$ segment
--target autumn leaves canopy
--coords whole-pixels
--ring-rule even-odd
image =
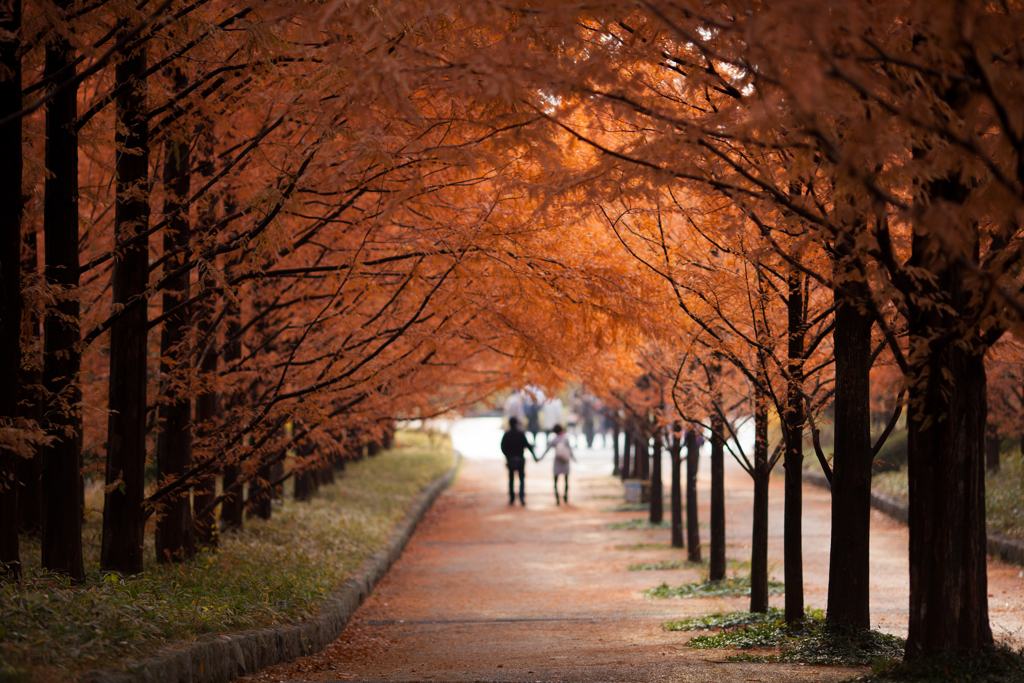
[[[607,395],[628,390],[642,373],[661,382],[668,419],[709,422],[738,413],[779,414],[784,457],[798,467],[807,423],[835,402],[834,498],[855,522],[848,547],[865,557],[872,367],[893,380],[881,402],[907,402],[911,476],[911,645],[923,652],[974,648],[991,641],[985,604],[983,470],[986,354],[1014,352],[1000,340],[1020,322],[1020,219],[1024,194],[1023,10],[1007,4],[902,2],[818,4],[786,0],[766,6],[678,1],[569,3],[293,2],[6,0],[0,13],[3,307],[0,316],[3,397],[3,469],[11,485],[4,495],[3,560],[17,561],[14,493],[42,479],[44,564],[79,577],[80,472],[106,481],[104,565],[138,572],[145,521],[156,517],[158,555],[165,560],[189,554],[193,517],[274,483],[273,466],[298,452],[338,458],[381,436],[392,418],[426,416],[465,405],[532,377],[580,378]],[[866,615],[866,564],[850,582],[861,597],[845,612],[854,623]],[[189,503],[211,493],[211,476],[223,475],[225,498]],[[927,612],[932,599],[960,605],[948,618]],[[147,484],[147,456],[158,472]]]

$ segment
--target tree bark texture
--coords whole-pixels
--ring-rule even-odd
[[[18,120],[0,128],[0,246],[0,388],[0,419],[11,422],[18,416],[22,305],[21,284],[22,160],[22,122]],[[11,450],[0,449],[0,574],[17,579],[21,576],[19,537],[20,528],[18,495],[21,457]],[[12,38],[0,40],[0,68],[8,74],[0,83],[0,119],[16,111],[21,107],[21,66],[18,54],[21,17],[21,0],[3,0],[0,4],[0,29]]]
[[[24,361],[19,369],[19,401],[17,413],[20,418],[41,425],[43,421],[43,406],[41,390],[41,357],[37,355],[41,347],[41,317],[30,307],[22,306],[22,339],[29,343],[20,350]],[[30,458],[19,458],[19,477],[18,509],[21,532],[39,537],[41,532],[42,506],[41,472],[42,468],[42,457],[39,449],[35,449]],[[36,225],[30,223],[22,224],[22,267],[23,281],[26,274],[36,275],[39,268]]]
[[[850,295],[837,295],[834,332],[835,386],[834,454],[831,487],[832,526],[827,609],[828,621],[869,630],[869,560],[872,454],[870,398],[871,338],[872,319],[859,310],[855,295],[868,296],[864,284],[850,282],[844,288]]]
[[[46,106],[45,125],[46,137],[45,164],[48,174],[45,183],[44,213],[45,279],[57,291],[56,301],[47,312],[44,322],[44,355],[43,386],[47,398],[44,410],[44,429],[55,439],[42,450],[41,486],[45,496],[42,511],[42,567],[65,574],[76,580],[84,579],[81,536],[82,522],[81,392],[79,384],[80,359],[80,307],[77,298],[79,279],[78,185],[78,140],[74,126],[77,118],[77,88],[69,88],[51,98]],[[71,42],[63,36],[54,36],[46,48],[44,78],[54,83],[73,78],[75,50]],[[71,5],[70,0],[56,0],[56,8],[63,13]]]
[[[768,609],[768,519],[769,485],[770,474],[768,445],[768,397],[758,389],[755,395],[755,436],[752,475],[754,486],[750,579],[751,583],[750,606],[749,611],[763,613]]]
[[[671,545],[677,548],[684,547],[682,499],[682,478],[681,474],[682,454],[682,432],[681,427],[677,425],[670,434],[669,449],[671,465]]]
[[[224,355],[225,365],[229,366],[242,357],[242,347],[240,338],[241,330],[240,311],[229,302],[228,305],[233,306],[226,317]],[[243,525],[244,500],[242,486],[233,493],[226,495],[220,507],[220,520],[226,528],[240,529]],[[222,490],[227,491],[239,478],[242,474],[242,469],[237,463],[226,464],[222,472]],[[243,393],[239,392],[228,399],[229,403],[234,404],[245,399]],[[224,212],[230,214],[233,209],[227,206]],[[228,268],[229,273],[234,270],[233,266]]]
[[[709,578],[713,581],[724,580],[726,573],[726,537],[724,475],[724,423],[716,411],[711,418],[711,500],[710,521],[711,525]]]
[[[176,389],[166,379],[174,374],[187,374],[190,357],[187,341],[190,318],[188,311],[182,308],[165,320],[161,336],[161,377],[165,378],[163,389],[167,402],[160,406],[160,430],[157,447],[158,474],[161,479],[172,479],[187,471],[191,464],[191,399]],[[185,253],[191,240],[188,200],[190,183],[190,140],[181,129],[171,133],[165,145],[164,183],[168,198],[163,209],[169,220],[163,243],[165,253],[176,252]],[[156,533],[156,547],[158,562],[180,561],[195,555],[194,525],[189,497],[190,490],[186,487],[181,494],[168,497],[157,520]],[[170,283],[162,298],[164,316],[176,308],[189,294],[189,274],[183,274]],[[184,255],[166,261],[165,275],[176,269]],[[184,75],[176,71],[175,80],[178,88],[184,85]]]
[[[926,228],[915,228],[911,264],[926,269],[935,288],[929,298],[944,301],[945,307],[911,304],[909,332],[911,381],[908,411],[908,443],[910,607],[906,660],[914,660],[946,654],[976,652],[993,642],[988,615],[985,516],[985,436],[987,416],[984,348],[965,323],[977,315],[974,285],[965,281],[966,269],[959,261],[945,259]],[[960,193],[957,181],[939,181],[932,186],[933,196],[955,200]],[[972,237],[975,260],[979,247],[976,229]]]
[[[701,547],[698,518],[697,480],[699,461],[699,444],[696,426],[690,425],[686,431],[684,439],[687,453],[686,462],[686,509],[688,561],[696,563],[701,562]]]
[[[212,376],[217,372],[220,352],[214,327],[214,319],[216,315],[216,306],[212,296],[202,303],[197,313],[197,327],[200,343],[205,345],[199,359],[199,367],[204,376]],[[198,157],[195,167],[200,186],[205,186],[215,173],[213,126],[211,121],[204,121],[198,128]],[[195,429],[204,431],[203,435],[210,438],[219,410],[219,396],[217,392],[211,391],[198,396],[195,401]],[[215,510],[211,509],[208,514],[194,519],[196,541],[208,547],[217,546],[219,537]],[[213,472],[197,481],[193,491],[193,510],[198,511],[206,509],[216,496],[216,473]],[[216,220],[216,201],[210,201],[203,206],[198,218],[198,232],[203,238],[212,236]],[[201,270],[200,281],[204,279]]]
[[[200,339],[210,344],[200,362],[200,368],[206,376],[217,372],[219,354],[216,345],[208,338],[213,334],[212,323],[214,311],[209,299],[199,312],[198,328]],[[197,429],[205,431],[204,436],[209,436],[219,412],[219,397],[217,392],[211,391],[200,395],[196,398],[195,413],[195,424]],[[207,546],[216,546],[218,542],[218,531],[215,513],[213,509],[206,515],[201,517],[197,516],[194,521],[196,541]],[[200,479],[194,487],[193,502],[194,510],[205,510],[216,496],[216,474],[212,473]]]
[[[143,570],[143,546],[146,516],[143,509],[146,458],[147,402],[146,390],[148,321],[145,305],[129,309],[111,328],[108,432],[101,560],[101,568],[135,575]],[[148,229],[150,211],[149,196],[149,140],[147,117],[147,84],[143,76],[147,65],[146,48],[140,47],[132,53],[123,55],[115,68],[115,87],[126,87],[116,99],[115,144],[117,148],[116,166],[115,241],[116,254],[112,275],[112,302],[115,307],[146,295],[149,270],[149,240],[145,238],[129,245],[124,244]]]
[[[656,431],[652,440],[652,453],[650,473],[651,496],[649,520],[651,524],[660,524],[663,520],[663,493],[662,470],[662,443],[660,433]]]
[[[271,484],[273,480],[273,469],[271,465],[264,465],[258,469],[256,479],[250,482],[249,495],[246,506],[250,513],[265,520],[272,519],[272,500],[273,496]],[[315,487],[316,480],[313,473],[309,473],[312,482]]]
[[[784,418],[785,456],[784,545],[785,605],[785,620],[789,625],[802,621],[804,613],[802,559],[802,481],[804,406],[803,398],[804,340],[806,331],[803,292],[803,274],[794,269],[788,277],[788,374],[787,401]]]

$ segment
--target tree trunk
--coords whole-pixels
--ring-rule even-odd
[[[986,385],[983,356],[966,353],[958,348],[948,348],[928,359],[930,373],[912,389],[911,404],[921,408],[908,413],[908,458],[910,550],[910,618],[906,657],[910,660],[946,653],[972,653],[993,642],[988,619],[984,479],[984,436],[986,405]],[[952,375],[948,380],[943,377],[943,369]]]
[[[146,519],[142,505],[144,500],[147,420],[147,306],[135,306],[112,325],[110,334],[108,435],[100,568],[136,575],[143,570],[143,545]],[[149,152],[147,113],[147,83],[143,76],[148,61],[145,48],[141,47],[123,56],[115,67],[115,87],[129,86],[116,99],[116,120],[115,129],[117,192],[114,223],[116,257],[113,264],[112,281],[112,303],[116,308],[144,295],[148,285],[149,261],[148,237],[128,247],[124,243],[147,230],[150,215],[148,174]]]
[[[19,370],[19,401],[17,413],[20,418],[38,425],[43,424],[43,404],[41,392],[41,321],[36,311],[31,307],[22,306],[22,340],[29,340],[27,346],[21,350],[22,358],[26,360]],[[41,478],[42,458],[39,449],[34,447],[32,457],[19,459],[19,479],[18,508],[21,532],[38,537],[41,533],[42,515],[42,499]],[[32,222],[22,225],[23,244],[22,249],[22,273],[36,275],[38,271],[37,229]]]
[[[871,337],[872,319],[861,313],[853,296],[837,296],[834,333],[835,373],[835,433],[831,495],[832,525],[828,591],[827,615],[828,621],[869,630],[869,562],[872,455],[870,399]],[[850,282],[844,288],[861,296],[868,296],[864,284]]]
[[[46,105],[45,196],[44,205],[45,275],[47,283],[56,290],[55,304],[47,311],[44,323],[44,426],[53,441],[43,449],[41,484],[44,493],[41,561],[45,569],[66,574],[76,580],[85,579],[81,536],[83,516],[80,391],[80,307],[77,299],[79,278],[78,189],[78,140],[74,126],[77,118],[77,87],[71,87],[54,96]],[[56,34],[47,45],[43,78],[58,82],[73,78],[75,50],[70,40]],[[71,0],[56,0],[56,8],[63,13],[71,4]]]
[[[224,304],[231,307],[226,317],[224,357],[226,367],[230,366],[242,357],[240,309],[229,301]],[[225,527],[238,530],[243,527],[244,509],[243,487],[239,486],[234,493],[226,495],[220,506],[220,518]],[[236,463],[226,464],[222,471],[222,491],[226,491],[237,482],[242,473],[240,465]],[[232,408],[245,399],[245,394],[239,391],[229,398]],[[233,275],[242,258],[239,254],[238,260],[230,264],[228,271],[229,276]],[[225,207],[225,214],[230,215],[234,210],[233,202],[227,201]]]
[[[984,349],[964,335],[963,322],[978,313],[971,308],[975,285],[964,281],[965,267],[955,260],[945,261],[928,230],[915,230],[911,264],[926,270],[937,291],[932,296],[945,302],[944,307],[911,305],[909,348],[920,351],[910,356],[911,383],[908,416],[908,446],[910,601],[906,660],[977,652],[993,642],[988,616],[986,559],[984,445],[987,413]],[[951,180],[933,183],[940,197],[955,200],[959,184]],[[973,236],[974,259],[978,254],[978,237],[976,227]]]
[[[190,140],[181,129],[172,132],[165,145],[164,183],[167,196],[163,213],[170,217],[163,244],[165,253],[186,250],[191,240],[188,201],[190,182]],[[191,467],[191,399],[174,388],[165,380],[163,389],[169,402],[160,406],[160,432],[157,445],[158,476],[161,480],[177,478]],[[189,488],[184,488],[181,493],[168,497],[156,524],[156,551],[159,562],[172,562],[187,559],[195,555],[195,541]],[[185,310],[180,310],[165,320],[161,336],[161,378],[173,375],[188,376],[190,355],[186,347],[190,314]],[[164,316],[188,298],[190,278],[187,273],[168,284],[162,298]],[[175,271],[184,255],[165,261],[165,274]],[[184,74],[175,72],[175,86],[181,88],[184,84]]]
[[[313,497],[317,489],[318,483],[315,470],[309,469],[307,465],[299,466],[297,463],[295,473],[293,476],[294,482],[294,498],[298,501],[308,501]],[[313,449],[309,443],[305,442],[300,445],[298,449],[298,455],[304,459],[309,457],[313,453]]]
[[[0,248],[0,388],[0,420],[12,420],[17,417],[20,394],[19,385],[19,372],[21,357],[22,286],[21,282],[22,160],[22,128],[20,119],[0,129]],[[18,498],[19,490],[20,456],[11,450],[0,448],[0,574],[16,579],[21,577],[19,538],[20,527]],[[21,103],[21,66],[18,54],[21,17],[21,0],[6,0],[0,7],[0,29],[8,38],[0,38],[0,102],[0,118],[19,110]]]
[[[789,348],[787,402],[784,419],[785,449],[784,552],[785,598],[785,619],[787,624],[794,624],[803,620],[804,612],[802,562],[802,479],[804,410],[803,393],[803,364],[805,329],[803,294],[803,274],[793,268],[788,278],[788,295],[787,299]]]
[[[663,520],[663,493],[662,470],[662,447],[660,435],[656,430],[652,442],[652,454],[650,472],[651,499],[649,520],[651,524],[660,524]]]
[[[266,520],[272,519],[272,489],[270,485],[272,481],[272,465],[263,465],[257,472],[256,480],[250,482],[249,491],[250,491],[246,506],[250,513]],[[311,486],[315,487],[315,477],[307,474],[310,478]]]
[[[282,478],[285,473],[283,461],[271,465],[269,469],[270,482],[276,482]],[[276,500],[283,500],[283,488],[280,484],[270,487],[269,492],[271,499]],[[314,472],[318,485],[320,482],[320,476],[318,472]]]
[[[681,426],[676,422],[671,433],[669,447],[671,466],[671,517],[672,523],[671,546],[681,549],[684,545],[683,525],[681,468],[682,432]]]
[[[752,475],[754,486],[750,581],[751,585],[750,604],[749,612],[765,613],[768,609],[768,511],[770,474],[768,445],[768,398],[763,391],[755,390],[755,435],[753,467]],[[763,374],[763,380],[767,380],[767,376]]]
[[[726,573],[726,540],[724,478],[724,425],[721,417],[715,412],[711,419],[711,521],[710,556],[709,578],[713,581],[724,580]]]
[[[685,442],[687,454],[687,466],[686,507],[688,561],[698,564],[701,560],[701,548],[698,519],[697,480],[699,461],[699,445],[695,425],[690,425],[685,434]]]
[[[209,297],[201,306],[197,314],[197,325],[200,343],[205,344],[204,353],[198,360],[200,371],[206,377],[214,377],[217,371],[220,352],[216,339],[216,331],[213,326],[216,309],[214,297]],[[196,168],[200,186],[204,186],[214,176],[214,143],[212,122],[204,121],[198,128],[198,157]],[[195,414],[195,425],[197,430],[203,430],[203,437],[213,436],[213,425],[218,415],[220,397],[216,391],[209,391],[196,397]],[[196,542],[209,547],[217,546],[219,537],[215,510],[211,509],[209,513],[202,517],[197,516],[194,521]],[[193,511],[205,510],[216,497],[216,472],[212,472],[195,483],[193,494]],[[210,200],[203,207],[198,218],[198,232],[205,237],[209,237],[214,229],[216,214],[215,200]]]
[[[196,429],[204,431],[204,436],[210,436],[219,410],[219,397],[217,391],[209,391],[196,397],[195,416]],[[215,513],[212,509],[208,514],[202,517],[197,516],[194,521],[196,541],[206,546],[218,546],[218,531]],[[212,473],[198,480],[194,488],[193,503],[194,510],[204,510],[216,498],[216,474]],[[208,340],[213,335],[212,322],[214,311],[212,301],[208,299],[199,313],[198,329],[201,340]],[[200,359],[200,369],[204,375],[210,376],[216,373],[218,364],[218,350],[215,343],[211,343],[205,355]]]

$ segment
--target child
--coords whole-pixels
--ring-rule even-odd
[[[568,483],[568,476],[570,468],[570,460],[577,461],[568,440],[564,427],[560,424],[556,424],[552,430],[555,434],[554,438],[549,440],[547,447],[538,460],[543,459],[549,450],[554,449],[555,455],[553,471],[556,503],[560,505],[562,501],[567,503]],[[561,499],[559,499],[558,482],[559,475],[564,475],[564,490]]]

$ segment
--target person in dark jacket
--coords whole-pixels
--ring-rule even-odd
[[[525,451],[529,450],[536,461],[536,455],[525,434],[518,429],[518,418],[512,417],[509,421],[509,430],[505,432],[501,442],[501,450],[506,458],[509,475],[509,485],[510,505],[514,505],[515,501],[514,483],[516,472],[519,476],[519,496],[521,504],[525,506]]]

